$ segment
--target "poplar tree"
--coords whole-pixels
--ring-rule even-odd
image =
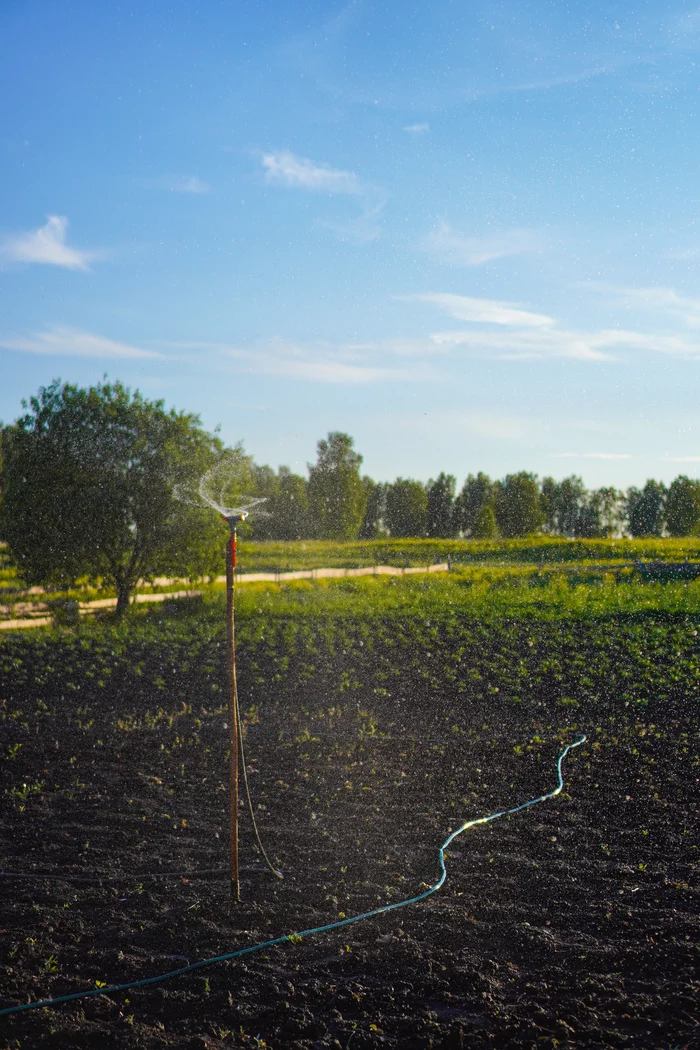
[[[363,457],[355,451],[353,438],[341,432],[331,432],[317,444],[317,463],[309,466],[308,495],[310,512],[319,538],[339,540],[357,538],[364,518],[368,494],[359,473]]]

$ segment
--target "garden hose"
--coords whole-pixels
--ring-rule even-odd
[[[245,792],[256,841],[267,866],[271,873],[278,879],[283,879],[283,873],[276,868],[270,860],[261,840],[254,812],[247,774],[245,753],[243,739],[243,728],[240,713],[240,708],[238,704],[236,695],[236,701],[235,705],[239,731],[238,736]]]
[[[285,935],[225,954],[198,961],[183,967],[147,978],[122,984],[96,988],[49,999],[32,1002],[0,1010],[0,1017],[35,1009],[54,1007],[64,1003],[94,996],[109,995],[151,985],[219,963],[232,960],[288,942],[295,943],[307,937],[341,928],[424,900],[442,887],[447,877],[444,853],[454,839],[470,828],[503,817],[515,814],[529,807],[552,798],[563,791],[562,763],[569,751],[585,742],[586,736],[582,735],[579,739],[566,746],[559,756],[557,763],[558,785],[552,791],[511,808],[465,822],[448,836],[439,849],[439,862],[441,873],[437,882],[418,895],[390,904],[384,905],[361,914],[316,927]]]

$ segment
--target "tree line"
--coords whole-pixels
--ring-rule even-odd
[[[220,572],[222,526],[210,509],[178,500],[178,492],[194,487],[205,472],[224,457],[231,472],[231,495],[265,496],[268,515],[254,519],[248,527],[257,540],[325,539],[344,540],[390,537],[476,538],[513,538],[542,531],[566,537],[604,537],[627,532],[634,536],[700,535],[700,482],[681,475],[667,487],[653,479],[624,493],[610,487],[588,491],[579,477],[541,480],[524,470],[494,481],[483,473],[469,474],[458,493],[455,476],[443,473],[427,482],[401,477],[390,483],[378,482],[362,474],[362,460],[350,435],[334,431],[318,442],[316,462],[307,464],[306,476],[256,463],[241,445],[226,449],[218,435],[202,429],[198,415],[166,409],[163,401],[150,401],[117,382],[83,388],[55,381],[24,404],[24,414],[11,425],[0,425],[0,532],[26,584],[69,586],[79,580],[110,582],[118,592],[118,611],[123,612],[138,580],[159,574],[201,576]]]
[[[634,486],[623,492],[609,486],[588,490],[580,477],[572,476],[559,481],[549,476],[541,480],[525,470],[495,481],[482,472],[468,475],[458,493],[455,475],[443,473],[427,482],[400,477],[393,482],[376,482],[361,473],[362,457],[355,451],[352,437],[335,431],[319,442],[317,463],[308,465],[308,478],[293,474],[284,466],[276,473],[270,468],[252,465],[257,493],[267,495],[272,516],[253,525],[257,539],[323,538],[344,539],[393,537],[470,538],[478,539],[515,538],[541,532],[571,538],[604,538],[625,533],[635,537],[686,536],[700,532],[700,482],[681,475],[668,486],[651,479],[640,489]]]

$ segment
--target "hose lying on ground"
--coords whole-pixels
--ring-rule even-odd
[[[379,907],[367,912],[324,925],[282,936],[225,954],[198,961],[183,967],[147,978],[122,984],[96,988],[53,998],[19,1005],[0,1010],[0,1017],[34,1009],[54,1007],[67,1002],[94,996],[113,994],[158,983],[214,964],[239,958],[287,942],[297,942],[306,937],[344,927],[375,916],[420,902],[439,890],[445,882],[447,875],[443,853],[455,839],[469,828],[517,813],[531,806],[548,800],[559,794],[563,789],[562,763],[569,751],[585,742],[587,736],[583,735],[579,739],[566,747],[559,755],[557,763],[558,785],[552,791],[511,808],[468,821],[451,833],[439,849],[439,862],[441,873],[437,882],[422,893],[407,899]]]

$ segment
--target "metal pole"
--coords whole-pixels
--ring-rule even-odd
[[[235,653],[234,588],[237,549],[235,521],[229,521],[231,529],[226,551],[227,611],[227,659],[229,767],[229,847],[231,894],[233,900],[240,901],[240,891],[238,845],[239,794],[238,787],[239,759],[238,724],[238,706]]]

